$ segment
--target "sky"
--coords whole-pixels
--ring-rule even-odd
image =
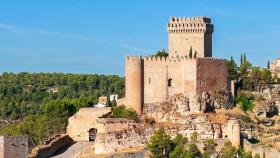
[[[237,62],[241,53],[246,53],[247,57],[254,65],[265,67],[269,59],[272,62],[274,58],[280,57],[280,26],[279,13],[280,0],[274,0],[193,0],[99,0],[47,0],[43,1],[33,0],[4,0],[0,2],[0,73],[7,72],[59,72],[70,73],[107,74],[124,75],[124,61],[126,55],[149,55],[161,49],[168,49],[168,41],[166,27],[170,16],[211,16],[215,29],[213,36],[213,57],[229,59],[232,55]]]

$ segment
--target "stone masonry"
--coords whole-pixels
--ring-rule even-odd
[[[180,18],[175,18],[171,17],[167,28],[169,36],[169,56],[165,58],[163,57],[152,57],[130,56],[126,57],[125,76],[126,74],[126,93],[125,104],[128,108],[132,108],[139,113],[141,113],[144,104],[164,101],[168,97],[178,94],[182,94],[188,96],[200,95],[204,92],[225,88],[228,89],[230,88],[227,71],[226,60],[212,58],[212,38],[213,26],[210,18],[202,17]],[[192,56],[189,56],[189,51],[192,50]]]
[[[25,136],[0,136],[0,158],[27,158],[28,156],[28,137],[27,135]]]

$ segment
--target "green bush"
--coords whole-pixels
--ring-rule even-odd
[[[252,111],[254,109],[254,105],[252,101],[248,98],[245,96],[241,96],[241,97],[236,99],[236,103],[240,104],[240,108],[244,111]]]
[[[247,123],[252,123],[252,121],[249,116],[245,115],[241,115],[240,118],[241,120]]]
[[[138,120],[138,115],[134,110],[130,109],[126,109],[125,106],[119,106],[112,109],[112,117],[115,118],[127,118],[135,120]]]

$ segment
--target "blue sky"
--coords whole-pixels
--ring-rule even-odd
[[[158,50],[163,48],[167,49],[167,38],[166,25],[170,16],[211,16],[213,22],[215,26],[215,31],[213,37],[213,53],[215,57],[228,59],[231,55],[239,62],[240,53],[246,53],[248,58],[254,65],[265,66],[267,61],[280,56],[280,26],[279,13],[280,0],[274,0],[267,1],[261,0],[174,0],[170,1],[164,0],[140,0],[136,1],[128,0],[51,0],[42,1],[34,0],[9,0],[11,1],[0,1],[0,72],[56,72],[79,73],[115,74],[124,75],[124,60],[126,55],[148,55]]]

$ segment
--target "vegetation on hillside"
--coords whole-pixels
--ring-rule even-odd
[[[247,158],[252,158],[252,156],[251,152],[247,152],[240,148],[238,149],[232,145],[229,141],[225,142],[224,146],[219,153],[215,150],[217,145],[213,139],[208,139],[204,140],[203,145],[203,151],[198,150],[197,142],[190,141],[189,142],[187,138],[182,136],[181,134],[177,134],[177,136],[173,139],[171,139],[171,136],[165,133],[164,129],[161,128],[161,129],[154,131],[153,135],[151,138],[150,142],[147,146],[148,150],[152,153],[152,157],[155,158],[209,158],[214,155],[219,158],[230,158],[240,156],[238,157]]]
[[[256,92],[260,92],[269,86],[270,84],[275,83],[279,83],[280,81],[277,75],[273,75],[268,68],[263,68],[255,66],[252,65],[246,57],[246,54],[241,54],[240,63],[239,67],[232,57],[231,58],[227,63],[228,72],[230,80],[235,80],[236,84],[236,92],[237,94],[235,99],[235,103],[238,103],[243,111],[252,111],[254,107],[254,106],[253,102],[255,98],[248,93],[249,92],[255,91]]]
[[[21,73],[17,74],[9,73],[3,73],[0,77],[0,102],[1,118],[6,119],[15,120],[13,119],[22,120],[19,123],[6,126],[1,128],[0,134],[11,135],[21,135],[28,134],[30,147],[33,147],[41,143],[49,137],[59,133],[64,132],[67,124],[67,119],[81,108],[84,107],[90,107],[97,103],[99,96],[107,96],[110,94],[118,94],[121,98],[124,94],[124,79],[120,77],[116,76],[92,75],[65,74],[59,73]]]

